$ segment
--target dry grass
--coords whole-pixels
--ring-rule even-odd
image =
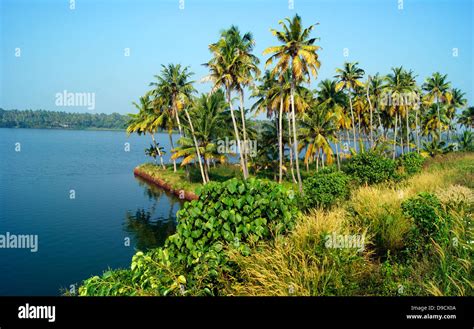
[[[251,255],[246,257],[235,251],[229,251],[230,259],[237,263],[241,269],[238,275],[239,279],[244,279],[243,283],[235,279],[230,282],[227,289],[229,294],[233,295],[262,296],[286,296],[290,295],[301,296],[359,294],[358,284],[364,276],[368,276],[372,267],[368,259],[368,254],[362,254],[353,248],[337,249],[324,248],[324,236],[333,232],[340,234],[364,234],[360,230],[356,231],[347,224],[346,218],[347,214],[343,209],[336,209],[330,212],[314,211],[307,215],[300,218],[296,227],[290,236],[286,237],[279,236],[270,244],[260,244]]]
[[[474,154],[463,154],[446,155],[429,161],[427,166],[423,172],[401,183],[361,187],[354,191],[347,203],[329,211],[315,210],[299,219],[295,228],[289,236],[279,236],[273,241],[254,246],[251,255],[246,257],[235,251],[229,250],[230,259],[238,265],[239,271],[234,278],[226,278],[226,295],[301,296],[336,295],[367,295],[383,293],[386,278],[374,285],[380,277],[380,264],[374,259],[373,248],[365,248],[363,254],[352,248],[334,249],[324,247],[324,235],[333,232],[355,234],[368,233],[368,238],[378,250],[396,250],[402,248],[408,231],[412,228],[413,223],[402,214],[401,202],[421,192],[435,193],[445,205],[458,209],[468,205],[473,206],[473,192],[468,188],[473,184],[471,180],[474,169]],[[460,286],[470,276],[466,274],[466,266],[471,266],[471,260],[466,260],[465,254],[455,255],[453,250],[445,251],[434,246],[435,257],[427,257],[416,261],[408,277],[403,278],[413,286],[418,287],[417,294],[450,295],[471,294]],[[465,233],[459,231],[467,226],[454,225],[455,235],[460,237]],[[462,275],[457,276],[448,270],[456,265]],[[440,273],[437,280],[431,280],[433,273]],[[468,243],[465,248],[473,248]],[[460,183],[466,186],[455,186]],[[451,265],[447,266],[448,259]]]

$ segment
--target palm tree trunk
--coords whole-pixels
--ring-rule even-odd
[[[420,151],[420,143],[419,139],[418,124],[418,111],[416,108],[415,113],[415,132],[417,148],[417,152],[419,153]]]
[[[242,153],[241,143],[235,117],[231,100],[231,93],[230,88],[227,88],[227,101],[229,105],[232,121],[234,130],[234,134],[236,139],[239,151],[239,157],[242,170],[244,179],[247,179],[246,170],[244,161]]]
[[[162,168],[165,169],[165,164],[164,166],[162,154],[158,147],[157,146],[156,139],[155,141],[154,135],[152,132],[151,137],[153,142],[156,150],[157,150],[159,155]],[[156,163],[156,158],[155,161]]]
[[[369,106],[370,114],[370,125],[369,129],[370,133],[370,148],[372,148],[374,143],[373,140],[373,113],[371,101],[370,102],[369,90],[370,76],[368,77],[367,88],[367,98]]]
[[[346,137],[348,145],[349,145],[350,141],[349,129],[348,131],[346,128]]]
[[[247,160],[248,152],[248,148],[249,146],[247,138],[246,126],[244,108],[244,93],[242,88],[239,93],[241,109],[241,116],[243,135],[243,140],[244,148],[243,152],[244,166],[246,173],[247,178],[248,176],[248,158]]]
[[[291,124],[290,115],[291,114],[287,113],[288,126],[288,130],[289,148],[290,168],[293,182],[296,183],[297,183],[297,181],[294,174],[293,157],[292,145],[292,139],[291,134],[292,136],[291,128]]]
[[[296,131],[296,116],[295,112],[294,95],[294,83],[293,81],[291,88],[291,97],[292,117],[293,133],[294,151],[296,170],[298,182],[299,192],[304,195],[301,178],[299,164],[298,143]]]
[[[325,154],[323,150],[324,149],[320,149],[321,159],[322,168],[324,169],[325,167]]]
[[[209,160],[204,159],[205,167],[205,174],[207,182],[211,181],[210,180],[209,176],[210,168]]]
[[[358,135],[359,145],[361,145],[361,141],[362,137],[361,132],[361,114],[359,111],[358,116]]]
[[[173,108],[175,114],[177,125],[178,123],[178,128],[180,136],[180,137],[184,136],[182,134],[182,129],[179,116],[178,109],[176,102],[176,96],[173,96],[172,102]]]
[[[385,138],[384,129],[382,125],[381,119],[380,112],[378,108],[376,108],[377,116],[378,114],[378,119],[379,127],[382,128],[382,134],[384,140]]]
[[[439,140],[441,143],[441,123],[440,112],[438,96],[436,96],[437,109],[437,113],[439,124],[438,132],[439,136]]]
[[[352,94],[349,89],[349,101],[350,105],[351,119],[352,123],[353,137],[353,146],[356,151],[356,133],[355,122],[352,103],[351,96]]]
[[[203,184],[205,184],[208,182],[207,181],[203,166],[200,152],[199,147],[197,140],[195,136],[194,128],[189,114],[186,108],[184,110],[190,126],[192,137],[194,141],[196,152],[200,169],[202,178],[203,180]]]
[[[395,116],[395,120],[394,135],[394,143],[393,156],[393,160],[395,159],[396,155],[396,150],[397,142],[396,144],[397,130],[397,123],[398,115],[396,112]]]
[[[407,130],[406,135],[406,139],[407,151],[410,152],[410,148],[409,143],[410,142],[409,137],[410,132],[409,123],[409,116],[408,107],[406,110],[406,128]]]
[[[172,132],[170,130],[169,135],[170,142],[171,148],[172,151],[174,148],[172,136]],[[172,159],[173,163],[174,171],[175,172],[177,171],[176,162],[176,160],[174,159]]]
[[[283,165],[283,147],[282,142],[283,128],[282,124],[283,108],[283,97],[280,97],[280,103],[279,116],[278,120],[279,120],[278,128],[279,136],[278,135],[279,145],[279,183],[283,182],[282,181]]]
[[[338,142],[335,142],[336,156],[337,166],[339,171],[341,168],[340,169],[340,164],[339,153]]]
[[[401,153],[403,156],[404,152],[404,148],[403,133],[402,129],[403,125],[402,118],[401,114],[399,114],[400,136]]]
[[[315,153],[316,157],[316,172],[320,171],[319,170],[319,148],[318,151]]]

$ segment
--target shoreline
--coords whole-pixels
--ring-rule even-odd
[[[133,172],[135,176],[137,176],[143,179],[148,183],[156,185],[161,188],[173,194],[182,200],[190,201],[199,199],[195,193],[181,189],[176,189],[162,179],[156,177],[152,177],[152,176],[140,170],[139,167],[135,167]]]

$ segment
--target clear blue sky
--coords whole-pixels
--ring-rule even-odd
[[[471,106],[474,102],[473,87],[474,66],[473,61],[473,0],[403,0],[403,10],[398,9],[398,0],[294,0],[294,10],[289,9],[288,0],[244,0],[238,1],[204,0],[184,0],[185,9],[181,10],[179,0],[76,0],[76,10],[69,10],[69,0],[0,0],[1,38],[0,74],[0,107],[7,109],[39,109],[89,112],[87,108],[55,107],[55,94],[64,90],[75,92],[93,92],[97,95],[95,112],[113,113],[127,113],[135,111],[130,104],[148,89],[148,84],[160,70],[160,65],[172,62],[191,66],[197,81],[206,75],[206,69],[201,65],[211,57],[207,45],[217,39],[220,30],[235,23],[243,32],[252,31],[256,42],[256,54],[263,59],[261,51],[277,42],[268,30],[276,26],[279,19],[299,13],[302,17],[304,25],[319,22],[314,35],[320,38],[320,58],[322,65],[317,81],[334,76],[336,67],[340,67],[344,61],[358,61],[368,74],[387,73],[391,67],[402,65],[417,72],[419,82],[435,71],[446,73],[452,84],[465,92]],[[198,91],[209,91],[209,84],[197,84]],[[15,48],[21,48],[21,57],[15,57]],[[349,48],[349,58],[343,56],[343,48]],[[459,48],[458,57],[453,57],[452,48]],[[130,57],[124,56],[124,48],[130,48]]]

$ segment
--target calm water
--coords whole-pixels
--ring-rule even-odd
[[[128,136],[123,132],[16,129],[0,129],[0,235],[11,234],[38,234],[38,252],[32,252],[28,249],[0,249],[0,295],[59,295],[60,290],[91,276],[99,274],[108,268],[128,268],[132,256],[136,251],[162,245],[165,238],[174,231],[175,215],[180,206],[179,200],[157,188],[151,187],[133,176],[133,167],[148,160],[143,151],[150,143],[150,137]],[[161,145],[168,149],[168,135],[156,134]],[[15,152],[16,143],[20,143],[21,151]],[[125,151],[126,143],[130,143],[130,152]],[[71,199],[71,190],[75,190],[75,199]],[[125,246],[126,238],[130,239],[130,246]]]

